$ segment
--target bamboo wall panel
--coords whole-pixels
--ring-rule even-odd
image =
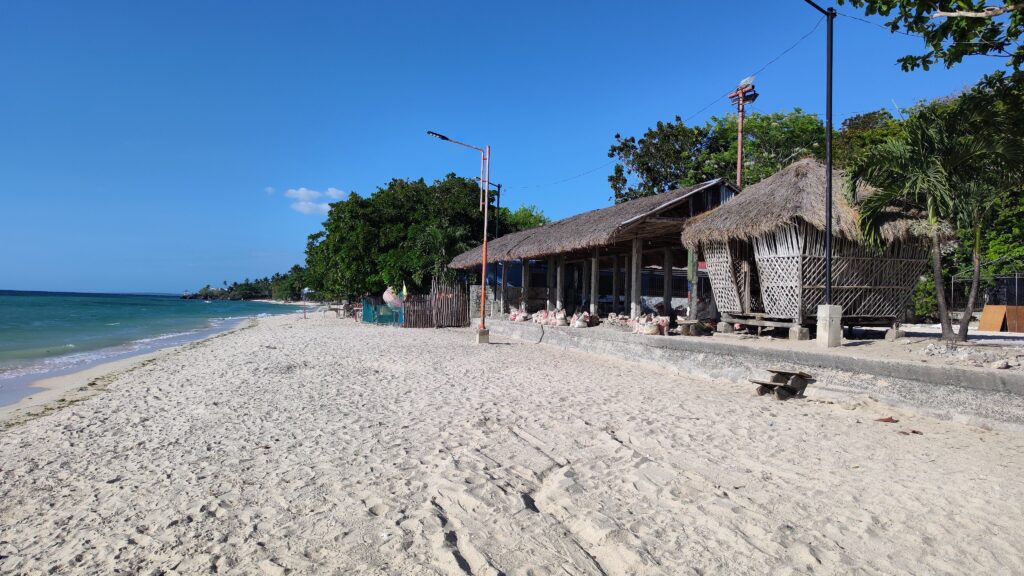
[[[765,313],[769,316],[779,318],[798,319],[801,303],[801,257],[802,239],[799,227],[795,225],[781,227],[772,232],[755,238],[753,242],[756,262],[760,277],[761,294]]]
[[[715,299],[715,303],[720,311],[735,313],[742,313],[743,309],[740,301],[733,270],[732,260],[728,244],[724,242],[709,242],[702,245],[708,273]]]
[[[880,251],[867,246],[839,238],[833,238],[832,304],[843,306],[843,316],[867,318],[898,318],[902,316],[918,279],[927,266],[928,251],[926,245],[919,241],[894,241]],[[801,229],[805,238],[802,270],[804,315],[816,316],[817,306],[824,303],[825,265],[824,232],[805,224]]]

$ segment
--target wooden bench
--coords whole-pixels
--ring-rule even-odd
[[[803,372],[779,369],[767,369],[772,375],[770,380],[749,379],[751,382],[758,385],[757,390],[757,395],[774,394],[778,400],[785,400],[794,397],[801,397],[813,377]]]

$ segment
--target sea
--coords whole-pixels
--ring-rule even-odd
[[[99,364],[197,340],[230,329],[246,318],[293,313],[301,309],[297,306],[259,302],[187,300],[171,295],[72,293],[10,291],[0,290],[0,406],[11,404],[39,390],[30,385],[37,380],[79,371]]]

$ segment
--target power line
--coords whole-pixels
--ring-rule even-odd
[[[519,190],[531,189],[545,187],[559,184],[573,180],[590,174],[615,163],[615,160],[610,160],[594,168],[556,181],[546,183],[515,187],[514,189]]]
[[[822,16],[817,22],[813,28],[789,47],[752,74],[750,76],[755,76],[763,71],[780,59],[786,54],[795,48],[817,30],[821,23],[826,17]]]
[[[813,28],[784,50],[774,57],[752,74],[749,76],[754,76],[762,72],[775,63],[795,48],[814,33],[820,26],[825,17],[823,17],[816,22]],[[521,190],[533,189],[551,186],[567,182],[588,175],[615,163],[614,159],[594,168],[569,177],[548,183],[514,187],[509,189]],[[730,90],[717,97],[699,110],[681,120],[685,123],[706,111],[723,99],[727,99]]]
[[[814,33],[820,26],[821,22],[826,19],[822,16],[810,30],[790,46],[781,52],[749,76],[755,76],[765,70],[795,48]],[[731,90],[718,97],[703,108],[687,117],[682,120],[686,122],[705,111],[719,101],[728,97]]]

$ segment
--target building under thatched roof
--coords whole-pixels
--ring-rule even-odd
[[[611,206],[582,213],[535,228],[506,235],[488,242],[488,263],[525,259],[539,259],[550,255],[580,253],[628,240],[678,234],[687,218],[723,202],[735,193],[733,187],[722,179],[716,179],[698,185],[633,200]],[[456,256],[448,266],[457,269],[466,269],[481,266],[481,246]]]
[[[747,188],[732,201],[689,221],[682,232],[682,242],[690,249],[699,249],[705,258],[719,311],[735,316],[804,324],[816,316],[818,305],[824,303],[825,166],[815,160],[806,158]],[[845,200],[842,171],[833,171],[833,304],[843,306],[844,323],[860,325],[889,322],[900,317],[927,262],[927,250],[919,220],[908,214],[893,210],[879,229],[885,245],[881,249],[866,245],[859,230],[857,210]],[[861,188],[857,195],[869,195],[873,190]]]
[[[696,274],[697,266],[689,266],[689,256],[678,239],[686,219],[711,209],[731,199],[736,190],[721,178],[697,185],[638,199],[573,216],[532,229],[506,235],[488,242],[488,264],[501,263],[502,293],[505,294],[506,269],[517,264],[522,273],[521,305],[531,308],[540,305],[549,310],[589,306],[590,313],[621,311],[623,306],[635,317],[645,309],[643,286],[651,286],[651,274],[644,276],[644,268],[660,267],[661,302],[664,309],[673,309],[675,263],[686,263],[686,274]],[[481,248],[477,247],[455,257],[448,266],[456,269],[473,270],[481,265]],[[542,267],[546,275],[544,281],[536,284],[529,279]],[[687,279],[683,297],[689,298],[689,285],[695,283],[696,275]],[[533,270],[530,261],[547,260]],[[610,280],[601,294],[602,277]],[[608,295],[611,299],[601,308],[602,297]]]

